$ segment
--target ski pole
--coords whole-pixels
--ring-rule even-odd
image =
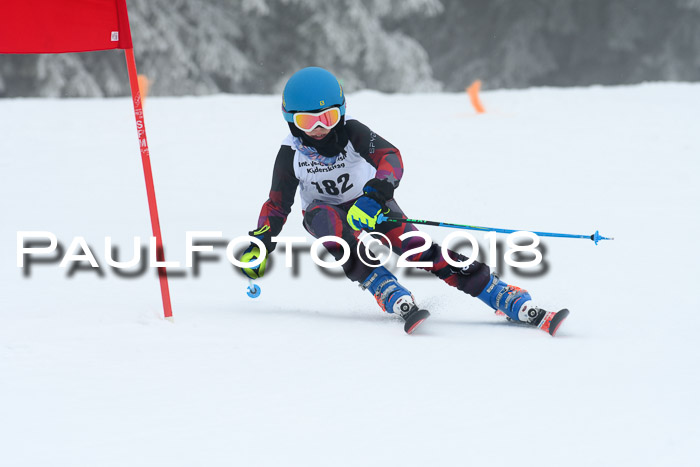
[[[247,289],[247,295],[252,298],[256,298],[260,296],[261,292],[261,288],[258,285],[254,284],[253,280],[249,278],[249,285]]]
[[[541,232],[525,230],[516,230],[467,225],[415,219],[405,219],[389,217],[381,213],[377,220],[378,224],[383,222],[416,224],[472,230],[485,231],[493,231],[499,233],[504,233],[508,234],[520,231],[529,231],[539,236],[569,238],[577,238],[590,239],[597,245],[600,240],[614,240],[614,238],[601,236],[598,231],[591,235],[579,235],[545,232]]]

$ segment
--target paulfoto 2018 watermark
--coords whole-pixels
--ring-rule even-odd
[[[541,241],[536,234],[526,231],[518,231],[508,235],[503,259],[507,265],[516,268],[530,268],[538,266],[542,261],[542,254],[537,248]],[[470,232],[458,231],[447,235],[441,242],[442,256],[448,264],[456,268],[465,268],[477,260],[480,249],[477,239]],[[350,258],[352,249],[346,240],[335,236],[325,236],[312,240],[309,250],[312,261],[321,268],[341,268]],[[56,254],[59,242],[55,234],[48,231],[17,231],[17,267],[23,268],[27,259]],[[257,238],[245,235],[234,238],[226,243],[225,255],[229,262],[236,267],[254,268],[261,264],[267,254],[267,250],[263,242]],[[374,255],[371,249],[374,245],[388,247],[390,251],[393,243],[387,236],[378,232],[362,232],[355,247],[358,258],[365,264],[373,267],[386,264],[392,254]],[[192,268],[196,254],[214,252],[214,245],[201,242],[205,240],[223,239],[223,231],[185,231],[185,268]],[[100,264],[84,236],[75,236],[65,250],[58,266],[62,268],[87,262],[92,268],[99,268]],[[421,253],[429,249],[433,243],[430,235],[420,231],[410,231],[397,238],[403,242],[414,237],[422,239],[422,244],[406,250],[398,258],[396,267],[431,268],[432,262],[418,260]],[[143,266],[141,236],[133,237],[133,257],[122,262],[113,257],[114,244],[110,235],[104,238],[104,258],[108,266],[118,269],[127,269]],[[285,267],[294,268],[294,246],[308,244],[309,240],[304,237],[292,237],[278,236],[271,238],[272,243],[285,245]],[[180,261],[167,261],[158,251],[156,238],[150,236],[148,246],[148,267],[183,268]],[[262,253],[256,261],[242,262],[234,256],[235,249],[251,243],[256,244]],[[488,242],[487,264],[493,268],[498,262],[498,246],[496,232],[488,232],[483,236]],[[458,261],[451,257],[448,250],[456,240],[467,241],[471,246],[471,252],[466,260]],[[336,243],[343,251],[342,258],[332,261],[326,261],[319,256],[319,249],[325,243]],[[533,259],[521,261],[514,258],[517,253],[529,254]],[[523,239],[530,242],[522,245],[515,242]],[[368,256],[372,264],[365,262],[364,255]]]

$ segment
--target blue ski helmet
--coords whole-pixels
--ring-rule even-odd
[[[319,67],[306,67],[293,74],[286,83],[283,93],[282,111],[285,119],[288,123],[293,123],[293,113],[303,111],[311,112],[335,106],[340,108],[341,117],[345,115],[345,99],[342,87],[336,77],[328,71]]]

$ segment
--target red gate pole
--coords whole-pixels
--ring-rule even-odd
[[[156,257],[159,262],[164,262],[164,253],[152,173],[144,119],[142,100],[138,80],[133,48],[127,48],[125,52],[135,117],[141,155],[145,179],[150,216],[153,234],[156,240]],[[169,321],[173,320],[168,281],[166,267],[158,267],[158,272],[164,311],[164,318]]]

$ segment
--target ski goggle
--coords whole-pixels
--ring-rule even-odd
[[[318,126],[322,127],[329,130],[338,124],[341,118],[341,112],[339,107],[332,107],[317,113],[303,112],[298,112],[293,114],[293,122],[296,127],[305,132],[309,132]]]

